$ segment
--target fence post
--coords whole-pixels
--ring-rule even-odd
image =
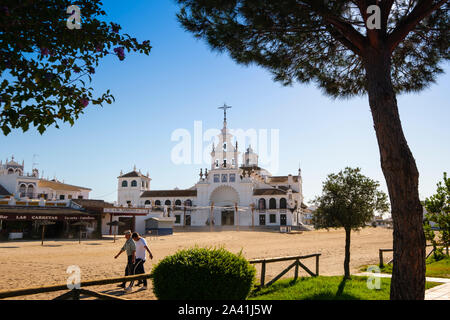
[[[266,264],[265,260],[264,259],[262,263],[261,274],[261,287],[264,287],[265,281]]]
[[[79,289],[72,289],[72,300],[79,300],[80,298],[80,293]]]
[[[316,255],[316,276],[319,276],[319,259],[320,255]]]
[[[382,268],[384,267],[383,262],[383,253],[382,249],[379,249],[379,267]]]
[[[298,277],[299,265],[299,259],[296,259],[295,272],[294,278],[294,282],[296,281]]]

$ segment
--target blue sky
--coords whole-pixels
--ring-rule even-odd
[[[91,198],[114,201],[116,197],[117,177],[121,170],[130,172],[135,165],[145,173],[150,171],[152,189],[189,188],[198,180],[199,169],[208,165],[175,165],[171,160],[171,150],[177,143],[170,140],[173,130],[184,128],[193,133],[195,120],[202,121],[204,129],[221,127],[223,114],[216,108],[225,102],[233,106],[229,114],[229,127],[246,129],[280,129],[280,163],[277,175],[296,174],[300,162],[303,175],[305,200],[309,201],[321,192],[322,182],[329,173],[336,172],[347,166],[360,166],[365,174],[381,182],[382,188],[387,191],[380,166],[378,149],[367,97],[344,100],[334,100],[322,95],[321,91],[312,85],[297,85],[286,87],[272,81],[271,75],[264,68],[239,66],[225,54],[212,53],[205,43],[182,30],[175,18],[177,8],[174,1],[124,1],[104,0],[104,6],[109,20],[119,23],[124,31],[142,40],[150,40],[153,47],[150,56],[130,54],[121,62],[114,56],[103,60],[94,77],[93,85],[99,93],[111,89],[116,99],[115,103],[102,108],[88,107],[86,112],[73,126],[61,124],[61,129],[50,128],[42,137],[34,128],[25,133],[16,130],[6,137],[0,135],[0,159],[4,160],[12,155],[19,161],[25,160],[26,171],[31,171],[33,159],[45,177],[55,177],[68,183],[92,188]],[[420,197],[425,198],[434,192],[437,181],[442,179],[442,171],[449,171],[450,147],[449,110],[450,86],[449,64],[444,66],[448,74],[440,76],[437,83],[419,94],[400,95],[398,101],[404,131],[420,172]]]

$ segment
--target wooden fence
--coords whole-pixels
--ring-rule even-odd
[[[258,288],[266,287],[271,285],[278,280],[290,270],[295,267],[294,281],[298,279],[299,266],[303,269],[310,275],[314,277],[319,276],[319,258],[321,254],[310,254],[312,255],[298,256],[293,256],[283,257],[264,259],[250,260],[249,263],[252,264],[261,264],[261,277],[260,284]],[[266,272],[266,265],[269,263],[281,262],[286,261],[293,261],[291,260],[296,260],[274,278],[266,284],[265,282]],[[315,258],[316,264],[315,273],[305,266],[300,260],[311,258]]]
[[[22,289],[18,289],[9,291],[0,291],[0,299],[29,295],[69,290],[69,291],[55,298],[55,300],[79,300],[81,294],[105,300],[127,300],[116,296],[85,289],[85,287],[118,283],[127,282],[135,280],[152,279],[152,274],[141,274],[139,275],[134,275],[125,277],[111,278],[97,280],[93,280],[80,282],[80,289],[68,289],[67,284]]]
[[[383,253],[386,252],[392,252],[395,250],[391,249],[379,249],[379,267],[382,268],[384,267],[384,262]],[[435,251],[435,248],[434,248],[427,254],[426,259]],[[447,254],[448,255],[449,248],[447,244],[446,248]],[[386,264],[391,264],[393,261],[393,259],[392,259]],[[433,246],[432,244],[429,244],[425,246],[428,247]],[[437,245],[445,247],[444,245],[440,244]]]
[[[103,285],[133,281],[153,278],[152,274],[142,274],[123,277],[84,281],[80,282],[80,288],[69,289],[66,284],[29,288],[6,291],[0,291],[0,299],[53,292],[62,291],[68,291],[63,294],[55,298],[54,300],[79,300],[81,295],[107,300],[127,300],[120,297],[99,292],[85,289],[86,287]],[[298,278],[299,267],[303,268],[308,274],[314,277],[319,276],[319,258],[321,254],[310,254],[312,255],[283,257],[264,259],[250,260],[249,264],[257,264],[261,263],[262,267],[261,272],[261,282],[258,289],[272,284],[278,280],[290,270],[295,267],[295,272],[294,281]],[[288,261],[292,261],[293,259],[295,261],[273,279],[266,284],[265,282],[266,266],[269,263]],[[315,272],[312,271],[301,262],[300,260],[306,259],[315,257]]]

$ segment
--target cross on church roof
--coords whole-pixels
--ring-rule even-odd
[[[226,122],[226,110],[232,108],[231,106],[227,106],[224,102],[224,105],[223,106],[218,108],[219,109],[223,109],[224,111],[224,122]]]

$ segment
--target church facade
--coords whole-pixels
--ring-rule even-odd
[[[136,217],[136,230],[141,233],[145,233],[145,221],[150,216],[171,217],[175,218],[175,226],[206,226],[212,224],[216,226],[241,226],[245,227],[274,226],[294,226],[301,223],[303,210],[307,207],[303,204],[302,182],[301,169],[294,175],[290,174],[286,176],[274,176],[259,166],[257,154],[249,146],[242,156],[242,164],[239,158],[239,151],[237,142],[233,143],[233,138],[227,127],[226,110],[225,106],[223,127],[219,136],[218,145],[212,147],[210,169],[200,170],[199,179],[192,188],[181,190],[151,190],[150,185],[150,178],[148,174],[144,175],[139,171],[134,170],[118,177],[118,204],[122,206],[148,208],[150,215]]]

